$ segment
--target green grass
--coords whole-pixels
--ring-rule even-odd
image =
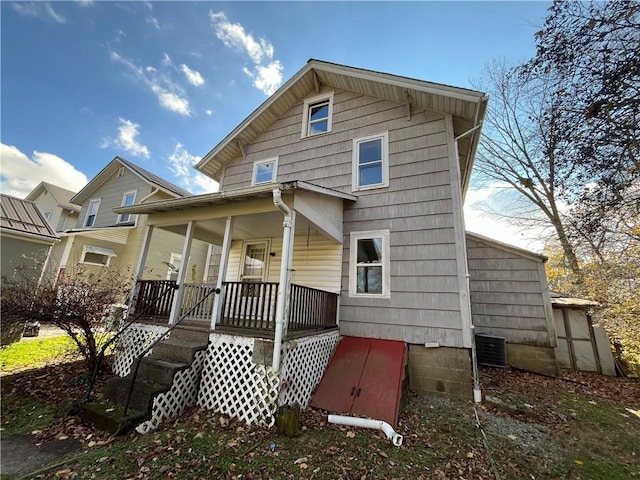
[[[24,397],[20,395],[11,393],[3,393],[2,398],[2,415],[1,419],[2,435],[26,434],[42,429],[52,423],[55,418],[55,414],[53,406],[45,404],[35,399]]]
[[[59,360],[63,356],[69,355],[74,353],[76,349],[75,345],[70,337],[65,335],[38,339],[24,339],[16,343],[10,345],[0,350],[0,368],[3,374],[12,372],[27,367],[39,367],[46,363]]]

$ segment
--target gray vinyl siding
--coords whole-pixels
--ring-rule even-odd
[[[125,168],[123,176],[118,178],[117,171],[83,203],[75,228],[84,228],[84,224],[86,219],[88,208],[91,200],[100,199],[100,203],[95,222],[93,227],[104,227],[117,225],[118,215],[112,211],[113,209],[122,205],[123,195],[128,192],[136,191],[136,204],[151,192],[151,188],[149,184],[127,168]]]
[[[550,341],[548,321],[546,313],[544,291],[546,287],[546,279],[541,278],[542,266],[542,259],[536,260],[467,237],[468,262],[470,277],[472,316],[476,333],[488,333],[504,337],[507,342],[543,346],[554,346]]]
[[[413,109],[408,121],[406,106],[346,91],[335,90],[334,96],[332,132],[301,139],[303,103],[293,107],[252,143],[244,146],[246,158],[239,157],[225,167],[222,186],[223,191],[250,186],[254,161],[278,157],[277,182],[300,180],[358,196],[358,201],[345,206],[343,228],[344,236],[341,260],[340,328],[342,334],[401,340],[413,343],[437,342],[443,346],[462,347],[462,324],[458,262],[465,260],[456,258],[455,228],[463,228],[454,224],[453,198],[450,143],[445,116],[433,112]],[[390,298],[349,297],[349,254],[350,232],[383,229],[390,230]],[[352,140],[388,131],[389,143],[389,187],[352,192]]]

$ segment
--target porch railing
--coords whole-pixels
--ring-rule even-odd
[[[223,299],[222,315],[218,322],[219,325],[260,329],[275,329],[275,316],[276,302],[279,284],[275,282],[224,282],[222,291]]]
[[[313,288],[292,284],[289,309],[288,330],[301,330],[315,328],[326,328],[336,326],[338,298],[337,294]]]
[[[145,315],[161,317],[168,317],[170,314],[176,287],[176,282],[173,280],[140,280],[136,283],[138,289],[134,304],[134,311],[137,312],[145,311]],[[164,291],[168,293],[163,295]]]
[[[223,282],[222,291],[222,311],[217,325],[274,331],[276,303],[279,285],[277,282]],[[288,323],[289,331],[319,328],[328,328],[336,325],[338,298],[337,294],[313,288],[291,284]],[[139,312],[146,308],[146,315],[162,317],[169,316],[174,295],[175,281],[167,280],[141,280],[139,284],[134,311]],[[209,321],[212,314],[214,299],[210,292],[216,289],[214,284],[185,284],[182,303],[179,316],[183,316],[188,312],[188,319]],[[168,289],[167,294],[153,304],[149,304]],[[206,297],[205,302],[200,301]]]

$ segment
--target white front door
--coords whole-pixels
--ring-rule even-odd
[[[244,254],[242,260],[241,276],[240,280],[244,282],[262,282],[267,278],[268,268],[268,259],[269,241],[265,240],[266,241],[256,241],[246,242],[244,248]]]

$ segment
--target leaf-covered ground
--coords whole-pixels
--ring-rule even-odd
[[[72,402],[64,402],[69,398],[81,398],[85,388],[79,365],[65,364],[39,370],[2,382],[2,428],[20,432],[21,402],[36,402],[51,413],[36,430],[35,441],[44,442],[54,438],[75,438],[83,442],[83,448],[53,468],[26,478],[129,479],[214,479],[468,479],[619,479],[640,478],[640,389],[637,381],[563,372],[560,378],[550,378],[509,369],[482,369],[482,384],[487,403],[475,409],[471,403],[411,395],[402,411],[397,431],[404,436],[403,446],[396,448],[379,432],[327,424],[325,413],[313,410],[303,411],[300,433],[294,437],[279,436],[274,430],[247,426],[223,416],[193,407],[152,434],[142,435],[135,433],[113,438],[83,426],[76,415],[61,416]]]

